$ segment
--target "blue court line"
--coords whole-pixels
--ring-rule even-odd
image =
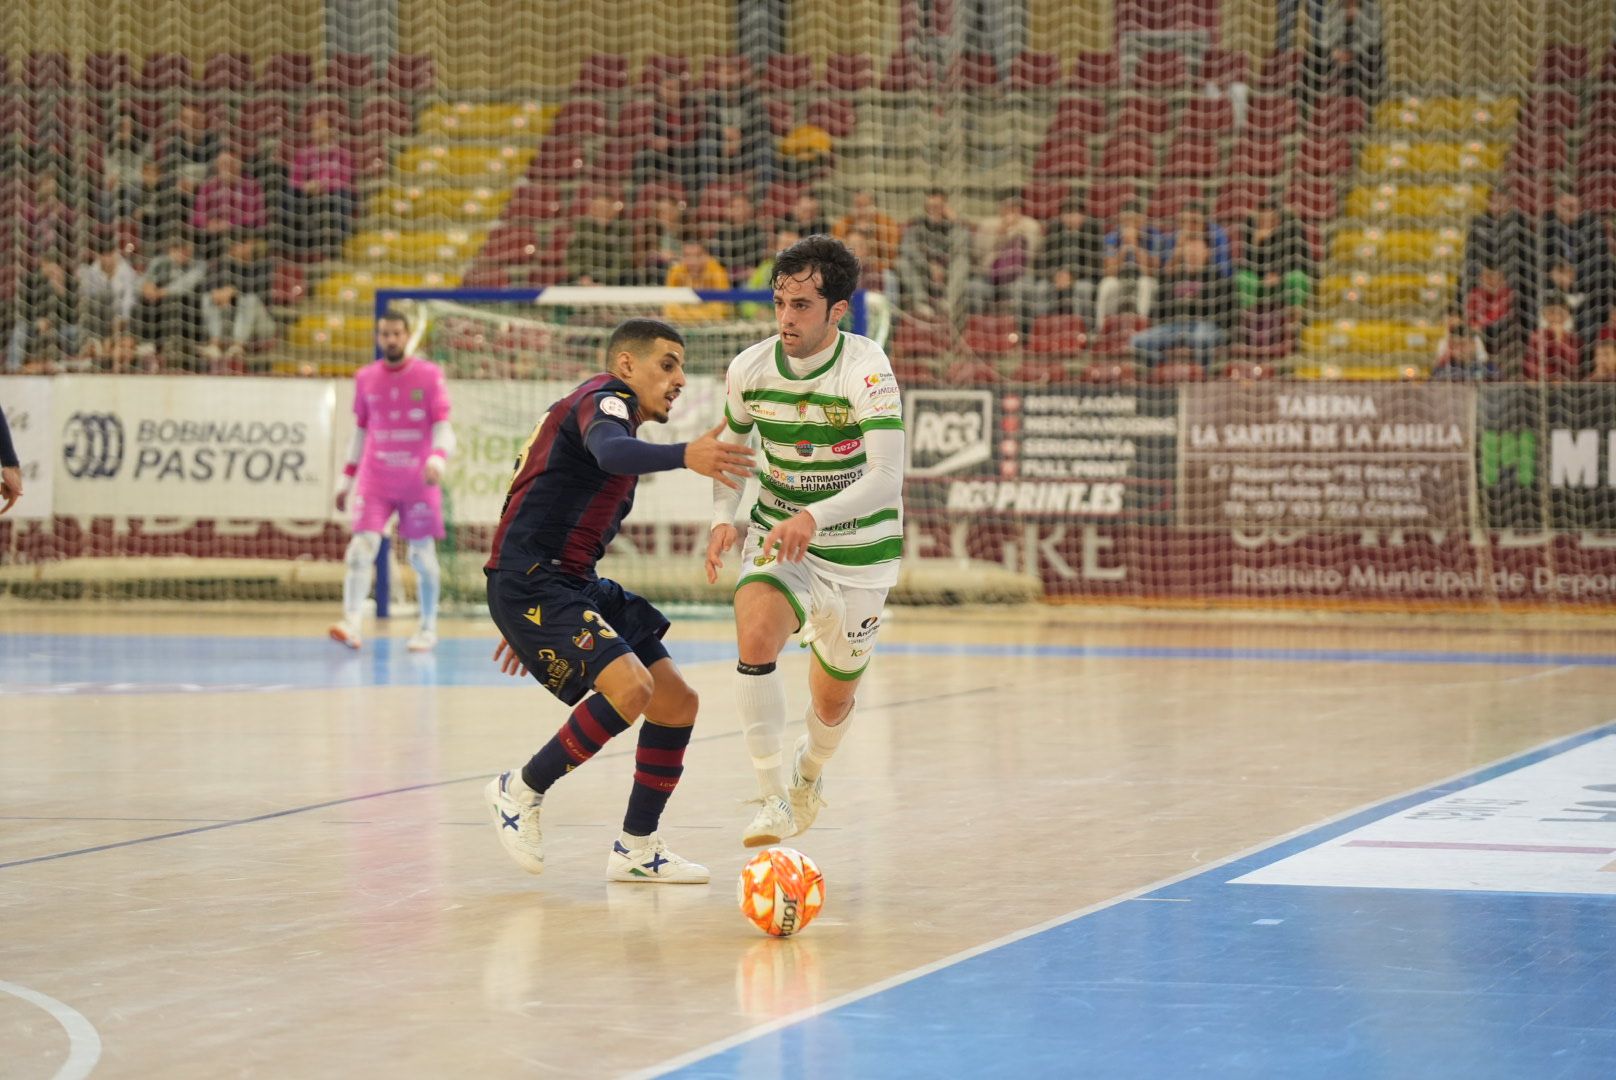
[[[1608,931],[1616,899],[1607,896],[1230,884],[1240,876],[1368,824],[1616,733],[1609,723],[1353,812],[1212,864],[1012,934],[669,1060],[636,1076],[720,1077],[846,1075],[1201,1077],[1318,1076],[1608,1077],[1616,1074],[1616,1014],[1606,989],[1615,946]]]

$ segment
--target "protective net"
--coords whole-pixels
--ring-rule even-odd
[[[911,415],[910,551],[986,561],[1033,581],[1046,598],[1472,606],[1610,603],[1615,591],[1616,429],[1616,40],[1604,0],[1149,0],[906,0],[855,6],[818,0],[319,3],[201,6],[169,0],[23,1],[0,20],[0,213],[12,240],[0,253],[0,318],[7,331],[0,401],[20,433],[29,492],[0,526],[0,574],[12,593],[74,590],[184,599],[330,592],[347,528],[330,506],[348,377],[371,354],[376,291],[644,285],[737,288],[764,283],[769,252],[802,231],[835,231],[867,259],[866,290],[891,314],[889,345]],[[544,365],[575,374],[609,316],[599,309],[560,317],[470,300],[435,314],[429,346],[451,364],[458,399],[547,385]],[[711,357],[758,330],[739,310],[714,321]]]

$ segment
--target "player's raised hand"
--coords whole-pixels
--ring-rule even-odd
[[[423,472],[423,480],[430,485],[440,485],[444,472],[444,459],[434,454],[427,458]]]
[[[6,513],[22,494],[23,490],[23,484],[21,471],[19,467],[12,466],[0,467],[0,505],[0,514]]]
[[[735,547],[738,541],[738,532],[732,524],[720,523],[712,528],[706,552],[705,561],[706,578],[710,584],[716,584],[719,572],[723,566],[723,556],[725,552]]]
[[[807,510],[801,511],[771,528],[762,543],[761,556],[766,559],[777,544],[779,558],[785,562],[798,562],[804,558],[818,525]]]
[[[519,657],[506,641],[501,639],[495,649],[493,655],[493,660],[499,665],[502,672],[508,675],[519,677],[526,677],[529,672]]]
[[[727,424],[721,419],[716,426],[685,445],[685,466],[695,472],[713,479],[734,490],[740,490],[754,470],[754,453],[749,447],[721,440],[719,436]]]

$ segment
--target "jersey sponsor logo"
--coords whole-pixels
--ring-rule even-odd
[[[547,648],[538,650],[538,657],[545,665],[545,677],[544,684],[546,688],[552,691],[558,690],[570,675],[572,667],[570,661],[559,657],[553,650]]]
[[[899,402],[896,398],[892,399],[878,400],[870,403],[870,411],[875,414],[886,414],[897,413],[899,406]]]
[[[625,420],[629,418],[626,403],[620,398],[614,397],[600,399],[599,408],[602,413]]]
[[[420,388],[411,389],[410,396],[410,400],[413,402],[420,402],[424,400],[424,390]]]
[[[977,471],[991,460],[992,394],[988,391],[915,390],[910,393],[908,423],[913,435],[906,442],[909,475],[927,477]]]
[[[838,443],[831,447],[832,453],[841,456],[850,455],[859,449],[862,445],[862,439],[850,439]]]
[[[847,425],[851,418],[851,406],[833,405],[824,405],[823,412],[827,423],[836,427],[842,427]]]
[[[890,376],[884,376],[880,373],[873,373],[865,377],[864,381],[864,385],[868,387],[875,387],[880,385],[886,381],[890,381]]]
[[[805,399],[797,401],[796,405],[797,413],[800,420],[806,418],[809,408],[809,402]]]
[[[795,449],[798,455],[805,458],[811,458],[814,453],[814,444],[808,440],[800,440],[795,445]]]
[[[895,382],[887,381],[870,390],[868,397],[874,397],[899,394],[900,390]]]

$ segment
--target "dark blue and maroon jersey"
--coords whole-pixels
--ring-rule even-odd
[[[632,436],[638,429],[638,403],[631,389],[616,376],[604,372],[590,378],[552,405],[520,454],[485,569],[529,572],[537,566],[578,577],[595,578],[595,566],[631,508],[638,476],[606,473],[585,444],[591,428],[600,422],[620,425]]]

